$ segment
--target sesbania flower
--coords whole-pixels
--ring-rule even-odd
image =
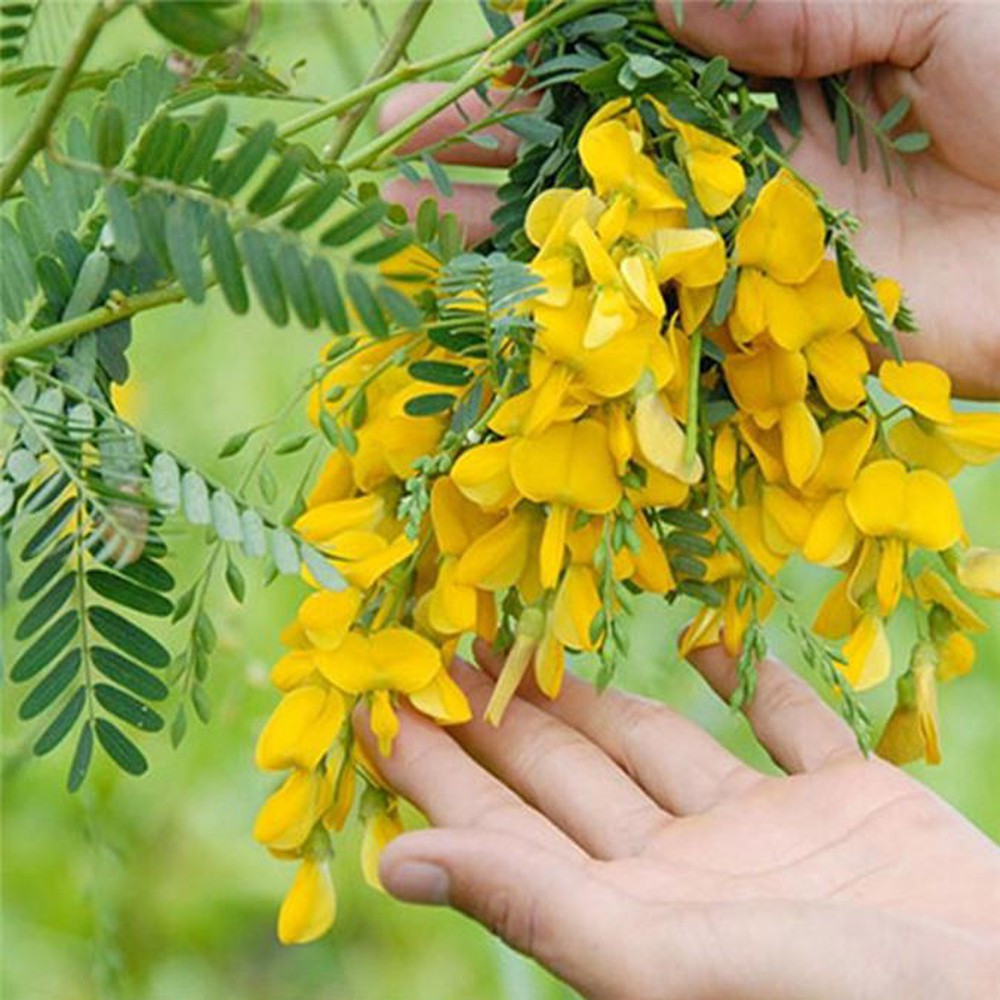
[[[428,326],[379,338],[361,333],[326,350],[308,414],[334,445],[294,521],[295,530],[344,578],[341,591],[313,586],[282,638],[288,648],[271,673],[282,698],[258,739],[258,765],[284,774],[258,816],[254,834],[273,854],[300,864],[278,923],[282,941],[310,941],[333,921],[334,898],[325,859],[356,800],[364,827],[361,864],[365,880],[378,887],[378,853],[402,828],[398,802],[378,775],[378,756],[391,754],[404,704],[445,726],[469,720],[470,704],[447,670],[453,655],[474,633],[496,643],[505,660],[483,716],[498,726],[525,675],[550,699],[559,696],[568,653],[596,654],[606,680],[628,645],[625,618],[638,592],[699,601],[679,644],[681,654],[720,641],[739,661],[744,693],[764,644],[762,629],[773,609],[792,600],[777,578],[790,560],[801,559],[837,573],[812,628],[796,626],[809,664],[820,669],[851,719],[859,716],[852,691],[875,687],[894,675],[887,624],[902,601],[910,601],[923,622],[922,641],[896,683],[898,701],[878,749],[893,760],[940,759],[935,685],[971,670],[982,621],[962,591],[1000,597],[1000,554],[970,546],[948,480],[963,467],[1000,456],[1000,414],[956,410],[947,374],[924,362],[884,361],[878,391],[899,401],[889,413],[869,393],[868,345],[908,318],[899,285],[844,261],[843,221],[792,171],[764,165],[729,132],[711,134],[650,97],[621,97],[602,106],[580,130],[575,164],[559,171],[581,182],[534,192],[523,218],[525,265],[503,264],[536,288],[498,307],[493,257],[437,259],[438,244],[412,247],[381,267],[395,292],[417,296]],[[354,712],[366,710],[378,749],[371,760],[354,737]]]

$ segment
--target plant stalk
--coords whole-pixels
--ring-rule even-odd
[[[64,62],[51,79],[31,122],[0,170],[0,198],[4,198],[21,176],[33,157],[46,145],[50,131],[76,76],[104,26],[124,8],[126,0],[99,0],[88,15]]]

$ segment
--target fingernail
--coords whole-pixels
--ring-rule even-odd
[[[448,902],[449,879],[446,870],[434,864],[420,861],[407,861],[393,866],[383,879],[384,887],[394,896],[408,902],[435,904],[444,904]]]

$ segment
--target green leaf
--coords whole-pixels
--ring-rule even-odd
[[[163,592],[170,592],[175,587],[175,580],[171,573],[157,562],[144,554],[138,560],[123,567],[119,571],[123,575],[136,582],[150,589]]]
[[[347,188],[349,184],[349,178],[346,172],[338,167],[334,167],[330,172],[326,179],[308,192],[281,222],[284,227],[296,231],[304,229],[319,219],[333,204]]]
[[[303,543],[300,550],[302,561],[315,580],[320,586],[333,591],[341,591],[347,586],[346,581],[340,573],[331,563],[329,559],[307,544]]]
[[[735,297],[739,271],[737,267],[733,266],[727,272],[717,291],[710,318],[714,327],[722,324],[732,308]]]
[[[838,161],[844,166],[850,158],[850,144],[852,133],[851,110],[845,97],[838,95],[836,99],[834,116],[836,139],[836,144]]]
[[[152,701],[163,701],[169,696],[169,689],[161,680],[145,668],[109,648],[95,645],[91,649],[91,657],[96,667],[103,675],[142,698]]]
[[[349,297],[354,306],[363,325],[372,335],[378,338],[386,337],[389,332],[388,324],[369,285],[362,275],[352,271],[347,273],[345,280],[346,289]]]
[[[263,181],[248,203],[249,211],[261,216],[267,215],[276,209],[298,175],[304,159],[304,149],[297,146],[287,150],[277,164]]]
[[[97,594],[117,604],[151,615],[162,617],[169,616],[173,611],[173,605],[171,601],[155,591],[146,588],[122,576],[100,569],[91,569],[86,572],[87,583]]]
[[[464,365],[442,361],[416,361],[409,365],[408,371],[411,376],[418,380],[435,384],[453,386],[464,386],[473,378],[474,372]]]
[[[238,510],[232,496],[227,491],[217,490],[212,494],[211,505],[212,523],[220,539],[226,542],[239,542],[242,538],[240,519]]]
[[[223,165],[215,176],[212,185],[213,193],[222,198],[229,198],[241,190],[264,160],[274,141],[277,129],[273,121],[265,121],[252,131],[243,143]]]
[[[135,775],[140,775],[148,769],[148,764],[143,754],[135,744],[111,722],[102,718],[98,718],[95,723],[97,738],[103,748],[112,759],[126,772]]]
[[[894,102],[894,103],[879,120],[878,125],[878,130],[884,133],[888,133],[899,124],[905,118],[909,111],[912,103],[910,98],[904,95]]]
[[[60,611],[74,590],[76,575],[71,572],[65,575],[44,594],[20,621],[14,633],[15,640],[21,641],[28,638],[49,621]]]
[[[414,300],[388,284],[380,284],[376,290],[376,296],[380,304],[389,312],[396,323],[405,329],[414,330],[419,329],[422,323],[423,315]]]
[[[921,152],[929,148],[931,144],[931,137],[927,132],[921,131],[916,131],[903,134],[892,140],[892,146],[897,152],[909,154]]]
[[[203,303],[205,296],[205,285],[200,256],[201,237],[193,203],[184,198],[178,198],[166,209],[165,232],[167,251],[173,269],[186,295],[195,303]]]
[[[16,485],[27,483],[33,478],[40,468],[40,464],[37,458],[26,448],[18,448],[8,454],[5,465],[5,470],[10,480]]]
[[[238,315],[244,315],[249,307],[249,298],[242,270],[242,263],[237,249],[235,240],[225,215],[222,211],[213,211],[206,216],[205,227],[208,249],[216,275],[229,307]]]
[[[193,0],[155,0],[142,6],[142,13],[151,26],[166,39],[185,50],[200,55],[208,55],[225,49],[238,42],[242,36],[242,28],[219,14],[214,6]]]
[[[110,259],[102,250],[94,250],[87,255],[77,276],[71,295],[62,312],[62,320],[70,320],[88,311],[99,298],[107,280],[110,269]]]
[[[191,700],[194,707],[195,711],[202,723],[206,724],[210,721],[211,715],[211,704],[207,695],[203,687],[196,683],[192,688],[191,693]]]
[[[289,301],[306,329],[314,329],[318,326],[320,317],[319,310],[299,248],[292,244],[284,244],[279,248],[276,258],[277,269]]]
[[[173,748],[177,749],[183,740],[187,730],[187,724],[186,713],[184,705],[180,704],[177,709],[176,713],[170,727],[170,740]]]
[[[375,199],[350,212],[324,231],[320,238],[321,243],[328,246],[340,246],[348,243],[374,227],[385,217],[387,206],[385,202]]]
[[[802,113],[794,80],[781,79],[776,81],[774,85],[775,93],[778,103],[779,114],[784,125],[793,138],[800,137],[802,130]]]
[[[453,196],[453,189],[447,173],[441,165],[430,152],[425,151],[420,155],[428,171],[430,177],[435,187],[442,196],[449,198]]]
[[[336,276],[326,260],[315,255],[309,262],[309,273],[316,296],[326,322],[335,333],[345,336],[349,331],[350,327],[342,296]]]
[[[504,120],[503,125],[508,129],[527,141],[541,145],[549,146],[558,142],[562,136],[562,130],[560,126],[541,117],[536,113],[515,114]]]
[[[102,103],[95,112],[93,121],[94,149],[98,164],[107,169],[117,165],[124,154],[125,144],[125,122],[120,108],[111,103]]]
[[[185,145],[183,154],[179,159],[174,175],[179,183],[187,185],[200,178],[208,171],[225,129],[227,118],[227,107],[222,101],[214,101],[197,122]]]
[[[163,728],[165,722],[160,715],[143,702],[117,687],[99,681],[93,688],[94,694],[99,704],[113,715],[143,731],[155,732]]]
[[[95,630],[114,646],[148,666],[160,669],[169,665],[171,655],[162,644],[140,628],[113,611],[103,607],[97,606],[88,608],[87,614],[88,620]]]
[[[727,76],[729,67],[727,59],[722,56],[714,56],[702,72],[698,82],[698,89],[705,98],[710,99],[715,96]]]
[[[398,233],[384,239],[380,239],[357,250],[353,255],[353,260],[360,264],[376,264],[387,260],[414,243],[414,232],[407,227]]]
[[[434,415],[448,410],[455,404],[456,396],[446,393],[433,393],[410,398],[404,403],[404,412],[408,415],[417,417]]]
[[[69,610],[53,623],[49,627],[30,647],[21,654],[12,667],[9,675],[12,681],[19,682],[29,679],[54,660],[76,635],[79,624],[79,614],[74,610]]]
[[[289,318],[288,307],[276,267],[271,255],[268,243],[262,235],[251,228],[242,233],[241,238],[244,256],[250,272],[250,276],[262,306],[269,317],[277,326],[285,326]]]
[[[297,575],[299,571],[299,555],[294,542],[289,534],[283,530],[275,530],[271,535],[271,552],[278,572],[284,575]]]
[[[86,720],[81,729],[68,776],[67,785],[68,791],[72,793],[79,789],[87,773],[92,758],[93,744],[93,732],[90,721]]]
[[[41,560],[23,581],[17,595],[20,601],[28,601],[41,591],[59,571],[65,564],[72,549],[72,539],[66,538],[54,548],[51,553]]]
[[[233,597],[238,603],[242,604],[245,598],[246,590],[245,580],[238,566],[231,559],[227,559],[225,574],[225,579],[229,590]]]
[[[202,477],[191,468],[184,473],[181,482],[181,493],[185,518],[193,525],[204,525],[211,523],[211,512],[207,485]]]
[[[254,510],[248,509],[242,512],[241,520],[243,540],[242,547],[244,554],[252,558],[259,558],[266,555],[267,549],[266,534],[261,516]]]
[[[180,505],[181,499],[181,477],[179,468],[175,459],[168,452],[157,452],[152,461],[150,471],[151,487],[154,499],[161,507],[172,511]]]
[[[437,230],[438,213],[436,200],[432,198],[425,198],[418,207],[416,217],[416,229],[419,240],[425,244],[433,240]]]
[[[82,653],[78,647],[67,653],[38,683],[27,696],[19,707],[18,715],[23,720],[29,720],[40,714],[53,704],[78,674],[82,660]]]
[[[31,751],[37,756],[43,756],[59,745],[77,721],[84,707],[86,696],[84,687],[81,685],[35,742]]]

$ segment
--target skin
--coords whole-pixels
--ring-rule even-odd
[[[1000,856],[996,846],[928,790],[893,766],[861,755],[849,730],[793,672],[765,659],[747,716],[759,740],[785,774],[764,776],[730,754],[705,732],[667,707],[613,691],[600,694],[571,676],[553,703],[529,684],[512,703],[499,731],[480,720],[499,664],[481,641],[475,649],[481,670],[457,661],[454,674],[474,705],[474,721],[445,730],[406,709],[392,758],[378,758],[386,780],[428,815],[432,828],[405,834],[386,847],[380,873],[386,890],[404,901],[455,906],[543,964],[588,997],[628,1000],[841,1000],[851,998],[996,997],[1000,992]],[[727,55],[736,67],[760,74],[800,76],[806,133],[792,161],[837,204],[852,209],[865,223],[857,244],[864,260],[904,284],[924,332],[908,352],[944,365],[966,395],[1000,395],[1000,341],[991,309],[1000,278],[1000,82],[1000,5],[775,3],[759,0],[744,16],[689,2],[680,38],[695,49]],[[876,115],[905,93],[915,102],[904,128],[930,131],[933,151],[909,159],[915,192],[837,163],[831,127],[810,77],[873,64]],[[495,196],[488,187],[462,184],[451,201],[473,241],[486,235]],[[692,663],[723,698],[735,684],[735,664],[718,646],[697,653]],[[450,147],[448,161],[492,166],[508,164],[516,148],[505,138],[495,155],[461,144]],[[420,84],[394,95],[382,113],[387,126],[423,103],[432,84]],[[413,140],[418,146],[455,130],[463,118],[453,110],[428,123]],[[392,195],[412,206],[430,191],[399,184]],[[378,751],[360,713],[357,729],[373,755]],[[668,3],[660,14],[674,30]]]

